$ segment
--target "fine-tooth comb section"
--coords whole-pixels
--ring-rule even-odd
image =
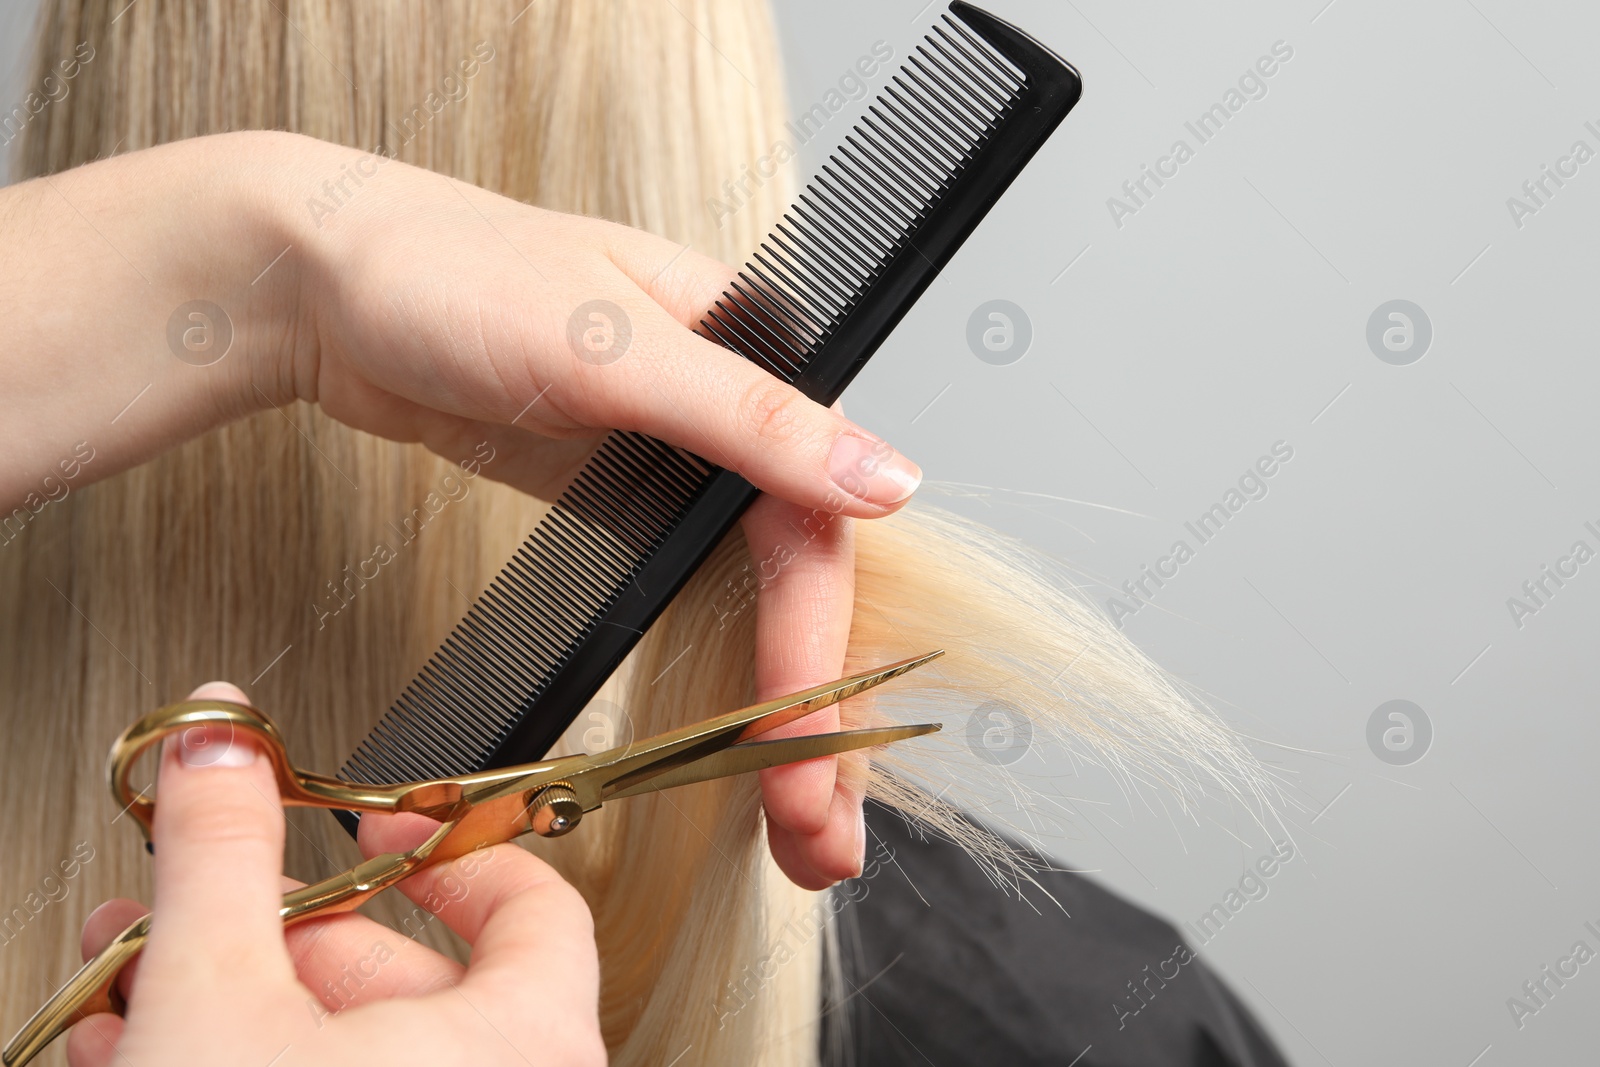
[[[698,333],[749,359],[824,404],[835,400],[1079,97],[1082,85],[1071,67],[1019,30],[959,1],[932,26],[696,329]],[[567,490],[341,770],[345,779],[376,784],[462,773],[541,758],[757,494],[739,475],[641,434],[618,431],[608,436]]]

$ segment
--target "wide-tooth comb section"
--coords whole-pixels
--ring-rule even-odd
[[[969,5],[957,2],[916,47],[697,328],[702,335],[744,356],[823,403],[832,403],[1078,98],[1081,84],[1072,68],[1021,32]],[[642,434],[612,433],[343,768],[347,780],[377,783],[442,776],[537,759],[546,752],[757,493],[739,476]]]

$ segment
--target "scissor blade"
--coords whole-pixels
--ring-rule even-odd
[[[642,778],[653,777],[780,726],[837,703],[901,675],[943,655],[940,650],[728,713],[722,716],[589,757],[582,768],[572,771],[574,775],[599,778],[606,790],[623,788]]]
[[[603,793],[603,799],[608,801],[749,772],[898,741],[938,731],[943,724],[921,724],[917,725],[860,729],[769,741],[746,742],[646,779]]]

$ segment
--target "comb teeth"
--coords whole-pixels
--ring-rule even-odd
[[[913,51],[696,330],[826,404],[839,394],[1077,99],[1081,85],[1073,69],[1018,30],[957,1]],[[458,774],[541,758],[757,493],[738,476],[642,434],[610,434],[551,510],[341,770],[346,780],[378,784]]]
[[[782,380],[796,382],[813,354],[906,244],[917,227],[1014,106],[1027,80],[1012,64],[971,36],[957,21],[945,14],[822,168],[701,323],[697,332],[752,360]]]
[[[515,711],[540,692],[550,677],[584,640],[621,588],[625,590],[660,539],[684,513],[712,467],[691,455],[636,433],[611,433],[570,486],[346,764],[340,775],[350,781],[380,783],[473,771],[510,726]]]

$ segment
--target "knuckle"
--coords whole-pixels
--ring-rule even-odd
[[[740,406],[745,425],[761,440],[780,446],[790,445],[803,435],[808,419],[810,401],[795,389],[775,379],[762,375],[765,380],[753,381],[745,390]]]
[[[215,848],[236,848],[242,846],[264,846],[275,838],[272,811],[260,798],[239,796],[232,790],[220,791],[190,798],[177,818],[164,828],[190,844]]]

